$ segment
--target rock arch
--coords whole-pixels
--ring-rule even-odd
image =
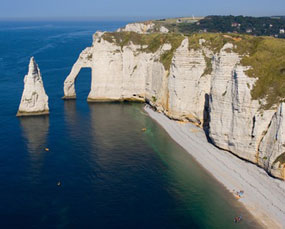
[[[73,66],[70,73],[67,77],[64,82],[64,95],[63,99],[76,99],[75,84],[76,79],[79,73],[82,68],[91,68],[91,72],[92,70],[92,51],[90,46],[82,51],[77,60]]]

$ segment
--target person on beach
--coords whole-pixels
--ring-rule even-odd
[[[235,223],[239,223],[242,219],[242,216],[237,216],[239,217],[235,217],[234,220]]]

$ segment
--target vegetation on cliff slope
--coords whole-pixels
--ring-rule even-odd
[[[189,36],[189,49],[197,50],[203,47],[206,47],[215,53],[219,53],[220,51],[226,43],[232,43],[234,46],[233,51],[241,55],[242,56],[241,63],[243,65],[251,68],[246,72],[248,76],[258,78],[251,92],[252,98],[257,100],[265,98],[266,104],[262,105],[264,109],[270,109],[274,105],[279,103],[285,100],[285,39],[278,39],[270,37],[256,37],[248,35],[201,33],[201,34],[194,34]],[[204,42],[202,45],[198,42],[203,38]],[[229,52],[232,50],[224,50]]]
[[[207,75],[212,73],[213,69],[212,62],[211,58],[207,57],[205,53],[203,51],[203,55],[206,63],[206,67],[202,75],[203,76]]]
[[[219,53],[226,43],[231,43],[237,47],[233,50],[241,55],[251,53],[253,48],[258,40],[262,38],[258,37],[255,37],[247,35],[230,34],[212,33],[198,33],[196,34],[192,34],[188,36],[189,42],[189,50],[192,49],[197,50],[203,48],[201,47],[205,47],[207,48],[215,53]],[[205,41],[204,42],[200,44],[201,40]]]
[[[103,35],[103,39],[109,41],[107,42],[115,43],[122,48],[128,44],[132,43],[136,45],[140,45],[142,51],[147,52],[155,53],[161,47],[165,44],[171,44],[171,49],[167,51],[163,52],[160,58],[161,63],[163,64],[166,70],[169,70],[174,53],[181,43],[184,38],[182,34],[169,33],[165,34],[159,33],[144,34],[140,34],[133,32],[113,32],[111,33],[106,33]]]
[[[268,109],[274,105],[280,102],[285,100],[285,40],[281,39],[277,39],[266,37],[258,39],[254,42],[247,45],[250,46],[250,55],[246,56],[242,59],[241,63],[246,66],[251,66],[251,68],[247,71],[247,75],[251,77],[259,77],[251,93],[254,100],[255,99],[266,99],[266,103],[263,108]]]

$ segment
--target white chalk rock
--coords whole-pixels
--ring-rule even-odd
[[[263,167],[267,170],[273,175],[277,177],[281,178],[285,180],[285,103],[281,103],[273,117],[269,127],[260,145],[259,149],[258,160],[258,164]]]
[[[141,23],[132,23],[128,24],[123,28],[118,29],[117,32],[123,32],[121,31],[128,32],[137,32],[135,33],[145,34],[152,30],[154,28],[155,24],[151,22],[145,22]]]
[[[210,132],[209,135],[214,144],[219,147],[232,152],[240,157],[255,163],[257,162],[258,147],[265,131],[266,131],[271,120],[274,110],[261,110],[259,102],[251,98],[251,90],[257,78],[250,78],[245,73],[248,68],[241,65],[240,62],[241,57],[237,53],[231,52],[226,52],[224,47],[219,54],[219,58],[214,65],[213,69],[209,102],[210,114],[209,128]]]
[[[24,81],[24,88],[21,100],[18,111],[17,116],[38,115],[40,115],[49,114],[48,97],[46,94],[43,84],[42,78],[41,75],[40,70],[34,59],[34,57],[31,57],[29,65],[29,70],[27,75],[25,76]]]
[[[117,32],[135,32],[141,34],[146,34],[154,32],[167,33],[170,31],[164,26],[156,24],[150,21],[145,21],[147,22],[135,23],[131,23],[126,25],[125,27],[121,28],[118,29]]]
[[[209,94],[210,88],[210,82],[211,76],[209,75],[202,76],[206,67],[206,63],[203,54],[202,50],[189,50],[188,46],[189,44],[188,39],[185,39],[177,50],[174,56],[170,71],[169,79],[168,83],[169,97],[169,110],[168,115],[176,119],[187,119],[198,123],[202,123],[204,118],[205,96],[207,94]],[[206,48],[203,52],[207,52]]]
[[[168,33],[169,31],[166,27],[162,26],[160,28],[160,32],[163,33]]]

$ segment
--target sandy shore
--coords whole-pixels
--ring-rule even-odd
[[[285,182],[272,178],[262,169],[253,164],[243,161],[230,153],[219,149],[208,142],[204,133],[201,129],[190,123],[183,123],[171,120],[164,115],[154,111],[146,105],[145,111],[166,130],[171,137],[186,150],[208,171],[231,192],[234,190],[244,190],[244,196],[237,201],[241,201],[244,205],[258,221],[261,224],[268,228],[285,228]]]

